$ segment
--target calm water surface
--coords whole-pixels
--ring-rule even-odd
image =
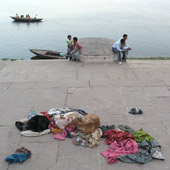
[[[18,1],[10,0],[0,0],[0,58],[20,58],[29,59],[35,55],[27,50],[32,48],[43,49],[48,49],[66,52],[66,36],[69,34],[79,37],[107,37],[116,40],[120,38],[124,32],[129,35],[128,43],[133,49],[129,56],[132,57],[156,57],[160,56],[165,57],[170,57],[169,47],[170,41],[170,0],[70,0],[16,0]],[[8,17],[17,14],[29,14],[34,17],[36,14],[40,17],[44,18],[44,21],[40,23],[15,23]]]

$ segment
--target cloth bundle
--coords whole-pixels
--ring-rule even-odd
[[[87,147],[91,147],[91,148],[99,145],[99,141],[102,135],[102,130],[99,128],[97,129],[93,132],[91,134],[85,135],[85,134],[80,132],[76,133],[72,133],[73,139],[73,144],[78,145],[76,146],[81,146],[79,145]]]
[[[135,133],[133,129],[127,126],[123,125],[119,125],[117,129],[121,129],[119,130],[110,130],[106,131],[104,135],[106,136],[105,144],[110,144],[108,150],[107,150],[100,153],[107,159],[109,164],[114,163],[115,163],[119,160],[126,163],[142,163],[142,164],[150,162],[153,158],[157,159],[164,160],[164,158],[161,152],[161,147],[156,140],[142,129],[138,130]],[[125,131],[120,131],[120,130],[124,130]],[[128,134],[127,130],[128,131],[130,132]]]
[[[15,153],[7,157],[5,160],[11,164],[14,163],[18,162],[21,163],[30,158],[31,156],[31,151],[30,151],[24,147],[20,147],[22,148],[18,148],[15,152]]]

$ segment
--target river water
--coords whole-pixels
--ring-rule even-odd
[[[18,1],[10,0],[1,0],[0,3],[0,58],[11,58],[21,59],[19,58],[29,59],[34,56],[28,49],[36,48],[39,49],[48,49],[66,52],[66,38],[68,34],[70,34],[79,38],[88,37],[105,37],[117,40],[125,33],[129,35],[128,40],[128,44],[131,46],[132,50],[129,57],[170,57],[169,47],[170,43],[170,0],[70,0],[16,0]],[[20,14],[30,14],[33,18],[36,14],[40,17],[44,18],[43,22],[37,23],[17,23],[13,22],[10,16],[15,16],[16,13]]]

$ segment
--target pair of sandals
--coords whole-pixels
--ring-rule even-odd
[[[142,109],[141,109],[137,107],[133,108],[129,111],[129,113],[134,115],[137,114],[143,114],[143,113]]]

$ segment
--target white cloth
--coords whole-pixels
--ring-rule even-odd
[[[35,137],[44,135],[50,133],[50,129],[47,129],[41,132],[34,132],[30,130],[23,131],[22,130],[21,135],[29,137]]]

